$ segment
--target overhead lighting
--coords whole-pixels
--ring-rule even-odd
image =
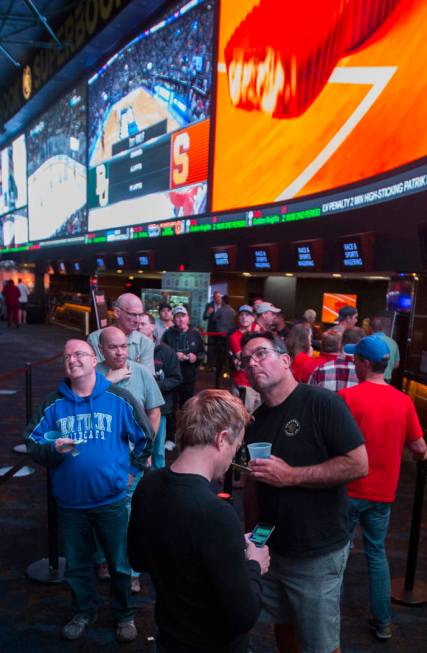
[[[162,270],[162,274],[166,274],[168,272],[166,270]]]
[[[340,273],[332,273],[332,277],[337,278],[341,278],[342,276],[342,274]]]
[[[122,269],[118,269],[115,271],[119,274],[120,274],[124,271]]]
[[[244,272],[243,271],[242,276],[248,277],[251,277],[252,276],[250,272]]]
[[[285,273],[285,276],[288,277],[294,277],[294,274],[292,273]]]
[[[129,276],[128,279],[130,280],[134,280],[134,276]]]
[[[142,274],[145,272],[142,270],[138,270],[138,272],[137,270],[138,274]]]

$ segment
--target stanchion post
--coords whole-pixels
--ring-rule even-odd
[[[427,583],[423,582],[415,582],[422,517],[423,509],[424,494],[427,472],[427,461],[417,463],[417,469],[414,499],[410,534],[405,577],[396,579],[392,583],[392,600],[396,603],[411,607],[427,605]]]

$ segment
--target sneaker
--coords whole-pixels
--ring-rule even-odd
[[[134,620],[123,622],[117,623],[116,636],[117,641],[124,643],[134,641],[137,636],[137,631]]]
[[[176,445],[173,441],[169,440],[166,440],[165,445],[165,449],[168,451],[172,451],[175,449]]]
[[[109,571],[108,566],[109,565],[105,562],[98,564],[97,571],[97,576],[99,580],[105,581],[110,580],[111,577]]]
[[[86,614],[77,614],[62,628],[62,638],[69,640],[76,640],[81,636],[87,625],[95,621],[96,617]]]
[[[390,624],[377,624],[374,620],[370,620],[368,623],[370,629],[373,630],[377,638],[381,640],[386,640],[392,638],[392,633]]]
[[[138,593],[141,591],[141,587],[139,577],[137,576],[132,576],[131,579],[131,592],[134,593]]]

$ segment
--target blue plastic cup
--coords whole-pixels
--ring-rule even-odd
[[[44,435],[44,439],[49,442],[53,442],[62,437],[63,437],[62,433],[58,431],[47,431]]]
[[[246,446],[248,447],[249,455],[251,460],[256,459],[269,458],[271,455],[271,449],[272,445],[268,442],[259,442],[255,443],[249,444]]]

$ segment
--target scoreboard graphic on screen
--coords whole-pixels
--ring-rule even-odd
[[[142,34],[116,55],[89,82],[89,161],[88,186],[89,230],[96,230],[197,215],[206,212],[208,176],[210,121],[210,96],[212,60],[213,7],[211,3],[199,0],[187,3],[173,14]]]

